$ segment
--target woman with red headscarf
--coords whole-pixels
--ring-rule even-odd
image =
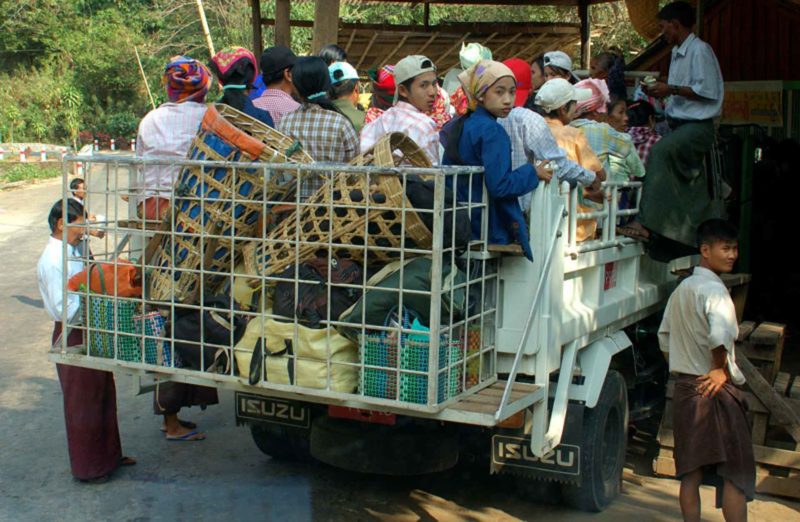
[[[242,47],[228,47],[215,54],[211,61],[210,67],[222,86],[223,95],[219,102],[226,104],[274,128],[274,122],[269,112],[255,107],[249,96],[254,81],[258,76],[258,62],[250,51]]]
[[[396,88],[394,77],[394,65],[385,65],[379,69],[367,71],[372,83],[372,90],[373,92],[370,104],[365,117],[365,125],[375,120],[385,111],[392,107]]]

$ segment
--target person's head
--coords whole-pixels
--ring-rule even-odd
[[[607,122],[611,127],[620,132],[625,132],[629,124],[629,119],[627,113],[627,103],[625,99],[612,96],[607,106],[608,113]]]
[[[545,77],[544,68],[544,55],[543,54],[535,58],[531,64],[532,87],[533,91],[537,91],[544,83],[546,81]]]
[[[578,88],[590,90],[591,96],[587,99],[578,103],[576,108],[577,115],[581,117],[598,121],[605,121],[607,114],[610,97],[607,85],[604,80],[590,79],[579,81],[575,86]]]
[[[482,60],[460,74],[458,78],[468,99],[469,110],[473,111],[477,106],[481,106],[494,116],[501,118],[507,116],[514,105],[516,94],[516,81],[513,71],[503,63],[489,60]]]
[[[74,197],[84,201],[86,195],[85,186],[85,181],[81,178],[74,178],[70,183],[69,187]]]
[[[222,86],[223,90],[223,95],[220,101],[240,111],[244,111],[245,104],[250,89],[258,73],[257,62],[253,53],[242,47],[228,47],[216,53],[211,60],[210,68]]]
[[[394,68],[394,80],[396,84],[395,101],[403,101],[412,105],[421,112],[427,112],[433,109],[438,90],[438,86],[435,66],[429,58],[421,55],[412,55],[404,58],[397,63]]]
[[[572,73],[572,62],[569,56],[565,53],[561,51],[552,51],[544,54],[543,60],[545,80],[548,81],[557,78],[564,79],[574,84],[577,80]]]
[[[546,82],[539,90],[535,97],[536,111],[546,117],[559,120],[565,125],[569,124],[575,117],[575,108],[577,103],[583,102],[591,97],[592,93],[587,89],[577,88],[564,79],[558,78]]]
[[[283,90],[290,93],[292,92],[292,69],[297,57],[288,47],[278,45],[267,49],[262,54],[260,58],[260,63],[264,84],[269,88]]]
[[[86,212],[84,207],[80,202],[70,198],[65,201],[61,200],[56,201],[49,212],[48,219],[48,224],[53,238],[62,239],[64,230],[66,226],[67,242],[71,245],[76,246],[81,240],[85,232],[84,226],[86,217]]]
[[[211,75],[208,69],[201,62],[185,56],[173,56],[167,64],[162,77],[162,81],[166,89],[169,102],[178,103],[190,101],[203,103],[209,88]]]
[[[464,45],[463,43],[459,55],[459,59],[461,67],[464,70],[468,69],[481,60],[492,60],[493,58],[491,50],[480,44],[475,42]]]
[[[665,41],[671,45],[679,45],[690,34],[695,23],[695,10],[691,5],[683,1],[678,1],[665,5],[659,12],[657,16],[660,29]]]
[[[347,54],[345,50],[336,44],[328,44],[323,47],[317,55],[329,66],[335,62],[347,62]]]
[[[346,62],[334,62],[328,67],[331,84],[331,95],[332,99],[348,99],[354,106],[358,103],[359,85],[359,79],[357,71],[353,66]]]
[[[372,95],[370,101],[370,107],[386,110],[392,106],[396,89],[394,77],[394,65],[388,64],[378,69],[370,69],[367,74],[371,81]]]
[[[306,103],[314,103],[325,109],[338,112],[328,96],[328,94],[331,89],[331,82],[328,68],[325,63],[321,58],[314,56],[298,57],[293,68],[292,80],[296,91],[301,100]]]
[[[722,219],[709,219],[701,224],[697,230],[697,241],[701,257],[700,266],[707,268],[718,274],[731,272],[738,257],[738,231],[733,225]]]
[[[527,62],[518,58],[511,58],[502,62],[513,72],[516,83],[516,95],[514,103],[514,107],[522,107],[532,91],[532,68]]]
[[[645,127],[654,128],[656,121],[656,113],[654,107],[648,102],[644,100],[638,100],[628,104],[628,123],[629,127]]]

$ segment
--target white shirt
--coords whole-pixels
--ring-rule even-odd
[[[685,120],[701,120],[715,118],[720,115],[724,96],[724,84],[719,64],[711,46],[699,38],[692,32],[681,45],[673,48],[667,84],[680,87],[688,86],[698,95],[705,99],[700,101],[687,99],[681,96],[671,96],[667,102],[666,111],[667,117]]]
[[[367,152],[385,135],[392,132],[399,132],[404,133],[412,139],[426,154],[434,166],[440,163],[439,133],[432,118],[421,112],[409,103],[401,101],[381,114],[377,119],[364,126],[360,138],[360,147],[361,153]]]
[[[717,274],[708,269],[699,266],[694,269],[693,275],[684,280],[676,289],[670,297],[658,333],[661,350],[669,353],[669,365],[670,371],[694,375],[705,375],[711,370],[712,358],[711,350],[723,345],[727,352],[727,366],[733,382],[738,385],[744,384],[745,379],[735,362],[735,341],[738,335],[738,325],[735,308],[727,288]]]
[[[149,112],[140,123],[137,136],[136,156],[144,158],[156,156],[181,160],[186,158],[194,138],[198,132],[207,107],[203,104],[191,101],[179,103],[168,102]],[[134,199],[137,205],[146,198],[157,195],[167,198],[171,197],[172,188],[181,169],[179,166],[161,165],[148,165],[140,168],[138,175],[136,186],[132,187],[137,193]]]
[[[38,262],[37,271],[39,289],[46,311],[55,321],[59,322],[63,319],[62,315],[64,294],[63,265],[63,243],[61,239],[56,239],[51,236]],[[84,267],[80,258],[80,254],[75,247],[67,244],[67,254],[69,258],[67,279],[82,271]],[[74,293],[67,296],[67,315],[69,322],[73,319],[80,306],[80,297]]]
[[[559,147],[547,123],[543,117],[527,108],[514,107],[507,118],[500,118],[496,120],[506,131],[510,138],[512,150],[512,169],[516,169],[527,163],[535,164],[535,161],[543,160],[552,162],[556,176],[561,181],[566,181],[573,185],[577,183],[583,185],[590,185],[594,182],[596,175],[567,158],[565,151]],[[520,204],[524,211],[530,208],[533,192],[529,193],[519,197]]]

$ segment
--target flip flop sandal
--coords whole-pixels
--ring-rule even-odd
[[[191,421],[179,420],[179,423],[182,427],[194,430],[195,429],[197,428],[197,424]],[[166,433],[166,429],[162,424],[160,428],[160,431]]]
[[[167,435],[165,440],[178,442],[182,441],[191,442],[205,440],[205,435],[201,434],[196,431],[192,431],[182,436],[171,436]]]
[[[639,240],[643,242],[648,242],[650,239],[649,235],[644,234],[635,228],[629,226],[617,227],[617,235],[621,235],[627,237]]]
[[[136,464],[137,462],[136,460],[130,457],[124,456],[120,459],[119,464],[121,466],[132,466]]]
[[[89,479],[78,479],[79,482],[86,484],[93,485],[97,485],[107,483],[110,479],[110,475],[109,474],[98,477]]]

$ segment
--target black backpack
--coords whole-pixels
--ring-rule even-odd
[[[444,203],[443,248],[453,247],[457,250],[465,250],[471,238],[471,226],[469,212],[466,208],[455,210],[456,219],[454,231],[453,228],[453,207],[454,195],[451,187],[445,187]],[[406,182],[406,195],[414,208],[419,209],[432,210],[434,206],[434,181],[426,181],[416,176],[408,176]],[[433,232],[433,213],[427,212],[417,212],[419,216],[429,231]]]
[[[330,305],[330,320],[338,320],[341,314],[355,303],[361,297],[361,289],[336,286],[340,284],[361,285],[363,275],[361,266],[355,261],[332,257],[329,264],[326,258],[314,258],[300,264],[296,269],[292,266],[283,271],[279,277],[287,279],[276,284],[273,299],[273,313],[282,316],[291,321],[295,318],[303,325],[313,328],[322,328],[321,321],[328,320],[328,305]],[[295,272],[299,281],[304,281],[297,284],[297,298],[295,302]],[[330,294],[330,302],[328,298],[328,273],[331,281]]]

